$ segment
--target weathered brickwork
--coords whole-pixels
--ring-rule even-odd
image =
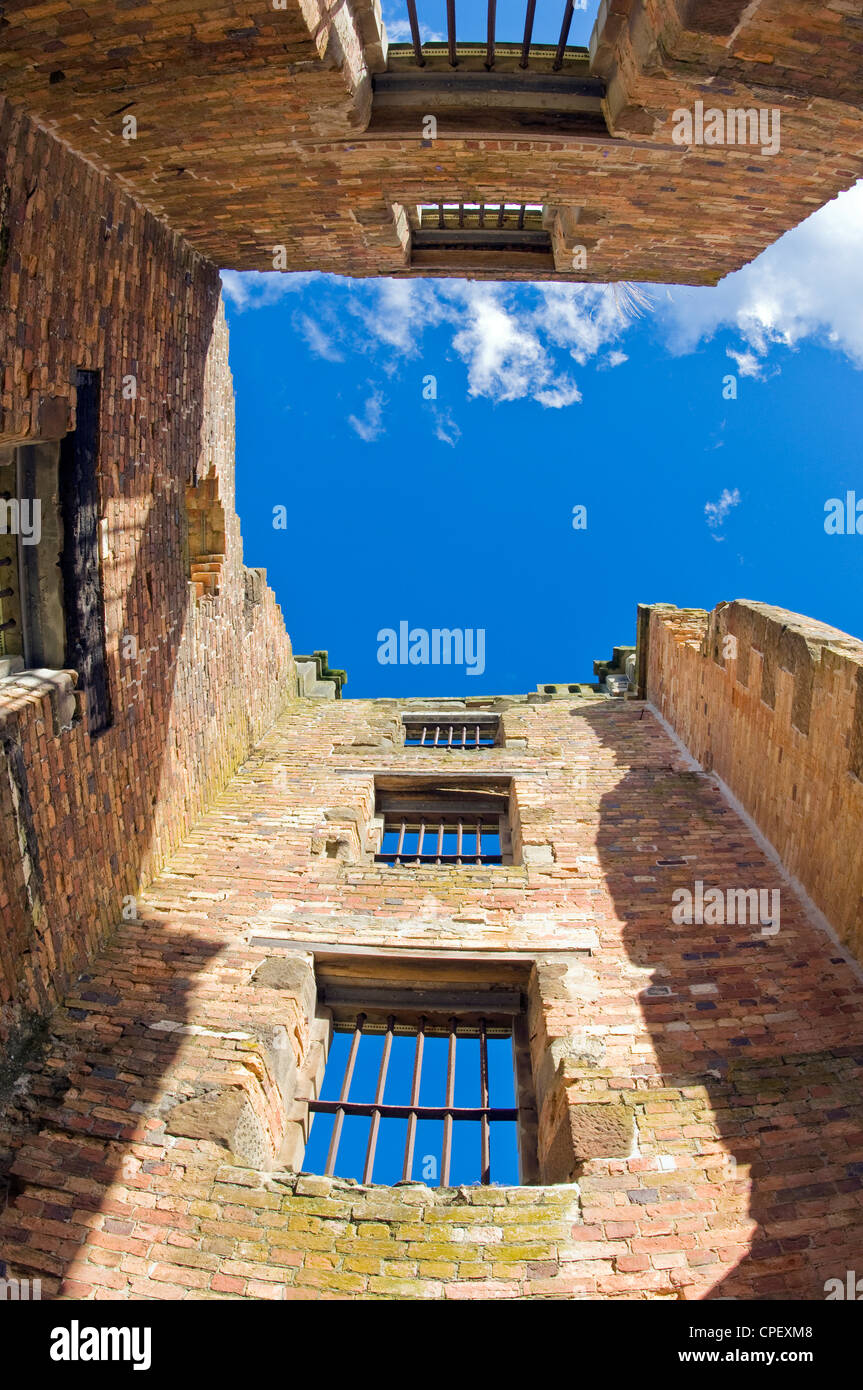
[[[356,276],[422,274],[411,261],[404,210],[432,200],[521,200],[564,211],[568,234],[556,249],[554,270],[529,270],[529,278],[710,283],[744,263],[861,175],[860,6],[764,0],[757,5],[693,3],[689,0],[603,0],[593,37],[583,74],[606,92],[595,118],[562,133],[556,129],[553,97],[538,124],[519,115],[517,90],[510,111],[491,101],[469,102],[458,111],[421,91],[403,110],[375,105],[374,83],[388,68],[388,46],[375,5],[364,0],[339,5],[293,0],[277,11],[262,1],[250,11],[228,0],[218,7],[186,7],[180,20],[168,0],[149,0],[122,14],[106,0],[79,7],[5,0],[0,72],[8,97],[107,173],[218,265],[246,269],[324,270]],[[672,141],[674,111],[701,102],[726,109],[779,108],[782,148],[765,156],[756,145],[682,147]],[[471,275],[494,279],[522,278],[524,271],[472,265]],[[437,139],[424,139],[423,117],[437,119]],[[588,264],[573,268],[572,245],[584,246]],[[130,116],[137,122],[136,138],[123,138]],[[284,247],[284,262],[274,263],[275,247]]]
[[[507,742],[475,756],[402,747],[396,701],[292,702],[142,899],[139,923],[127,923],[75,985],[54,1021],[45,1063],[22,1081],[0,1135],[11,1183],[0,1243],[11,1270],[43,1277],[45,1293],[69,1297],[466,1298],[822,1298],[824,1281],[854,1267],[863,1241],[863,987],[848,962],[811,920],[707,773],[696,773],[642,702],[532,696],[497,702]],[[530,1070],[537,1100],[540,1179],[568,1145],[564,1181],[492,1189],[374,1188],[297,1174],[278,1158],[293,1117],[290,1092],[309,1057],[314,987],[327,944],[353,947],[370,969],[388,955],[409,973],[430,956],[458,970],[462,952],[505,974],[519,957],[530,960]],[[484,770],[514,778],[521,862],[502,868],[397,868],[372,862],[374,776],[455,772],[478,755]],[[672,893],[698,879],[722,888],[781,889],[781,925],[683,925],[672,919]],[[340,836],[342,857],[326,852]]]
[[[768,605],[738,601],[721,605],[712,613],[656,605],[641,619],[650,632],[646,693],[699,762],[722,778],[858,960],[863,954],[863,643],[836,629]]]
[[[120,917],[124,898],[137,894],[296,687],[290,648],[278,608],[261,572],[244,570],[233,483],[234,415],[225,323],[215,269],[91,167],[0,100],[0,145],[6,198],[0,296],[0,445],[61,436],[75,424],[75,379],[78,366],[102,373],[98,477],[101,515],[108,529],[102,576],[113,725],[92,739],[82,698],[70,699],[73,675],[63,682],[13,677],[0,682],[0,807],[3,813],[0,883],[0,1038],[25,1014],[46,1010]],[[225,524],[220,596],[204,597],[205,583],[191,584],[185,489],[216,492]],[[136,398],[124,397],[124,380],[134,379]]]
[[[386,44],[372,0],[246,12],[230,1],[200,14],[157,0],[130,9],[5,1],[0,27],[0,447],[59,439],[75,427],[78,369],[101,374],[97,486],[111,724],[95,737],[75,672],[20,673],[0,679],[0,1061],[0,1254],[9,1274],[42,1277],[45,1295],[75,1298],[822,1298],[825,1281],[858,1267],[863,1243],[863,987],[858,973],[724,795],[722,778],[857,958],[863,956],[863,645],[835,631],[760,604],[727,604],[712,615],[658,605],[642,612],[638,681],[649,702],[555,692],[478,703],[502,716],[503,742],[473,754],[404,748],[401,715],[424,704],[333,700],[342,682],[321,651],[297,665],[263,572],[244,569],[233,482],[233,404],[216,264],[268,269],[281,243],[287,269],[410,274],[407,207],[435,198],[538,201],[554,213],[558,278],[717,280],[861,173],[859,6],[725,0],[605,0],[584,80],[604,83],[602,111],[564,137],[519,130],[477,105],[434,141],[375,107],[374,80],[386,67]],[[330,1022],[325,981],[340,970],[348,981],[481,983],[518,993],[523,1185],[507,1188],[368,1187],[303,1173],[307,1094],[320,1078]],[[474,774],[510,779],[511,861],[499,866],[394,866],[377,863],[376,779]],[[672,110],[720,95],[725,104],[782,108],[782,150],[682,148],[671,143]],[[675,909],[697,887],[759,901],[747,923]],[[570,274],[564,252],[576,238],[588,248],[588,269]],[[660,712],[701,764],[682,752],[654,713]]]

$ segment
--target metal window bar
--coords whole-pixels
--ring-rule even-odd
[[[395,1018],[391,1014],[387,1020],[387,1032],[379,1072],[375,1098],[375,1108],[372,1115],[364,1169],[363,1182],[367,1184],[372,1182],[373,1167],[381,1117],[380,1108],[383,1100],[391,1051]]]
[[[351,1046],[343,1078],[339,1101],[336,1108],[332,1134],[325,1167],[325,1175],[333,1176],[340,1141],[345,1113],[345,1103],[347,1102],[364,1022],[367,1015],[361,1012],[357,1017]]]
[[[535,203],[508,203],[504,200],[496,201],[482,200],[476,203],[454,202],[440,202],[419,205],[419,231],[434,229],[439,231],[470,230],[521,231],[542,230],[543,206]]]
[[[525,0],[525,19],[522,39],[519,66],[523,70],[529,68],[532,46],[532,40],[536,11],[536,0]],[[553,65],[555,71],[560,69],[569,46],[568,41],[576,0],[566,0]],[[416,0],[406,0],[412,46],[415,61],[418,67],[426,67],[426,58],[421,37]],[[496,0],[487,0],[486,49],[485,66],[488,71],[494,68],[498,41],[496,31]],[[453,67],[458,67],[458,44],[455,0],[446,0],[447,26],[446,44],[449,64]],[[500,40],[505,48],[508,40]]]
[[[326,1176],[334,1175],[345,1115],[367,1117],[371,1120],[363,1170],[363,1183],[371,1184],[382,1121],[408,1119],[401,1180],[410,1181],[412,1174],[418,1120],[444,1120],[441,1160],[441,1186],[449,1186],[451,1172],[453,1125],[454,1121],[471,1121],[480,1125],[480,1149],[479,1182],[489,1186],[491,1179],[491,1124],[518,1121],[518,1107],[491,1107],[489,1100],[488,1039],[491,1032],[500,1037],[511,1036],[511,1028],[489,1024],[485,1017],[480,1018],[477,1025],[460,1025],[455,1015],[449,1018],[444,1029],[439,1026],[429,1030],[427,1017],[423,1014],[415,1025],[398,1025],[394,1015],[387,1016],[384,1044],[373,1101],[349,1101],[348,1097],[361,1039],[368,1036],[367,1015],[361,1011],[353,1024],[353,1037],[338,1100],[334,1101],[306,1098],[309,1112],[334,1115],[334,1122],[325,1168]],[[430,1031],[445,1032],[448,1040],[445,1103],[441,1106],[425,1106],[418,1104],[421,1091],[425,1039]],[[383,1103],[394,1035],[398,1031],[416,1037],[410,1103],[405,1105]],[[458,1038],[478,1035],[480,1044],[480,1106],[458,1107],[454,1104],[457,1048]],[[340,1032],[351,1025],[337,1025]]]
[[[528,0],[526,10],[525,23],[520,64],[521,69],[527,69],[529,62],[529,57],[536,5],[536,0]],[[409,0],[412,5],[413,0]]]
[[[567,0],[564,12],[559,39],[554,61],[552,66],[554,71],[559,70],[562,65],[574,11],[574,0]]]
[[[477,748],[494,746],[496,742],[497,726],[455,722],[443,724],[405,724],[405,744],[409,746],[414,745],[427,748],[444,748],[458,751]]]
[[[435,864],[442,865],[499,865],[503,864],[504,817],[465,814],[460,816],[431,812],[399,817],[384,817],[384,837],[394,834],[398,836],[396,848],[388,850],[383,849],[375,855],[375,862],[397,865]],[[447,829],[456,834],[455,852],[444,850],[444,839]],[[406,833],[415,831],[417,835],[417,849],[410,850],[405,848]],[[490,848],[486,842],[494,836],[497,840],[497,848]],[[426,841],[435,846],[426,850]]]
[[[407,0],[408,14],[412,41],[417,66],[425,66],[425,58],[423,52],[415,0]]]
[[[494,67],[495,51],[496,0],[488,0],[487,45],[487,50],[486,67],[490,70]]]

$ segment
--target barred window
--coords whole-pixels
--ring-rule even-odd
[[[377,786],[376,809],[382,824],[380,845],[375,856],[376,862],[393,865],[463,866],[500,865],[513,863],[510,827],[510,785],[508,779],[491,779],[471,785],[450,786],[419,778],[387,787]]]
[[[383,1018],[371,1008],[336,1022],[320,1097],[308,1101],[311,1126],[303,1166],[308,1171],[388,1184],[414,1179],[438,1186],[519,1182],[518,1123],[512,1017],[419,1015],[410,1018],[392,1012]]]
[[[462,750],[483,748],[496,746],[500,741],[501,726],[499,715],[478,714],[466,711],[459,717],[452,717],[435,715],[403,716],[404,732],[404,745],[442,750]]]
[[[499,258],[531,268],[539,269],[553,264],[551,236],[540,204],[510,203],[501,200],[487,203],[445,202],[418,205],[411,240],[411,259],[413,265],[433,268],[439,264],[445,265],[450,257],[473,258],[477,265],[498,263]]]

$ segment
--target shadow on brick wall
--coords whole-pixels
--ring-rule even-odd
[[[181,1096],[165,1095],[166,1079],[174,1074],[180,1050],[190,1039],[183,1033],[197,976],[205,971],[220,947],[219,940],[149,917],[139,925],[127,925],[81,976],[52,1020],[50,1041],[43,1064],[21,1078],[16,1099],[0,1121],[0,1157],[5,1159],[5,1177],[0,1183],[0,1259],[11,1277],[42,1279],[42,1298],[158,1295],[159,1285],[146,1285],[147,1273],[164,1247],[166,1268],[181,1249],[189,1200],[201,1195],[200,1180],[190,1184],[182,1154],[172,1155],[164,1150],[164,1114]],[[163,1284],[165,1297],[177,1297],[178,1290]],[[181,1281],[186,1270],[178,1262],[177,1275]]]
[[[581,713],[622,768],[620,781],[601,798],[598,851],[615,921],[604,925],[609,950],[622,938],[627,960],[645,973],[637,1003],[656,1061],[632,1057],[640,1154],[662,1156],[662,1162],[632,1180],[631,1215],[642,1237],[662,1239],[670,1234],[686,1260],[667,1271],[671,1286],[708,1299],[822,1299],[825,1282],[859,1266],[863,1240],[863,989],[836,947],[812,924],[707,774],[689,771],[647,709],[640,721],[606,709]],[[779,922],[691,924],[673,922],[674,889],[692,890],[699,879],[707,889],[781,889]]]

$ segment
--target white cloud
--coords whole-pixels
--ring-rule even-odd
[[[461,436],[461,430],[449,411],[434,410],[436,438],[452,447],[456,446]]]
[[[717,502],[706,502],[704,509],[708,526],[713,529],[721,528],[730,510],[739,505],[741,500],[739,490],[735,487],[732,492],[728,488],[724,488]]]
[[[317,318],[303,312],[295,322],[313,352],[329,361],[341,361],[348,352],[372,353],[385,373],[393,376],[405,359],[415,358],[426,351],[425,336],[430,329],[448,328],[452,348],[467,366],[468,394],[497,402],[530,399],[547,408],[558,409],[580,402],[583,396],[569,370],[558,362],[561,351],[583,367],[623,333],[628,318],[619,306],[613,287],[554,283],[517,285],[455,280],[383,279],[355,284],[321,276],[334,294],[344,296],[335,304],[322,296]],[[224,272],[225,292],[239,311],[271,303],[309,280],[312,276]],[[357,432],[376,430],[379,421],[350,419]],[[610,352],[605,365],[616,366],[628,359],[623,352]],[[444,442],[451,442],[458,426],[443,424]]]
[[[411,38],[410,22],[406,19],[398,19],[391,21],[385,19],[385,27],[388,40],[393,43],[410,42]],[[421,21],[419,25],[421,42],[439,42],[443,40],[443,35],[431,29]]]
[[[821,208],[762,253],[751,264],[725,278],[716,288],[672,288],[661,315],[673,353],[687,353],[722,328],[737,329],[751,353],[744,356],[750,375],[754,375],[753,358],[765,358],[773,345],[792,347],[809,338],[843,352],[856,365],[863,368],[863,180]]]
[[[441,320],[446,309],[436,293],[434,282],[404,279],[383,279],[368,286],[371,303],[360,300],[351,306],[367,330],[375,339],[407,358],[418,354],[424,331]]]
[[[221,277],[224,295],[237,312],[263,307],[278,302],[287,295],[299,292],[315,279],[321,278],[319,272],[288,273],[275,271],[269,272],[221,270]]]
[[[453,347],[467,365],[469,395],[489,398],[497,402],[529,397],[548,408],[559,408],[582,400],[578,388],[568,374],[558,372],[553,354],[543,336],[558,343],[564,330],[556,322],[555,306],[546,291],[570,287],[540,286],[541,306],[532,312],[513,305],[503,287],[470,282],[457,291],[462,307],[461,324],[453,338]],[[572,334],[572,324],[568,322],[568,332]],[[562,317],[570,319],[565,310]]]
[[[299,316],[297,321],[300,332],[305,339],[313,355],[331,362],[344,362],[344,356],[333,344],[318,322],[304,314]]]
[[[721,330],[736,330],[741,342],[725,349],[740,376],[762,381],[779,367],[767,364],[772,348],[793,348],[808,338],[841,352],[863,369],[863,180],[788,233],[745,268],[727,277],[716,287],[668,287],[657,304],[655,286],[644,293],[637,287],[550,283],[514,285],[455,280],[389,279],[353,282],[315,273],[223,272],[224,292],[237,312],[277,302],[314,281],[321,281],[320,307],[302,314],[302,331],[313,352],[333,362],[351,353],[367,353],[388,376],[399,372],[404,361],[427,353],[427,332],[446,329],[451,347],[466,366],[469,395],[499,402],[530,399],[548,408],[562,408],[582,400],[569,363],[612,369],[629,360],[621,342],[634,316],[648,310],[664,345],[675,355],[691,353]]]
[[[381,280],[368,283],[352,295],[348,310],[364,327],[362,338],[353,337],[350,345],[353,351],[390,351],[394,356],[382,366],[391,375],[404,358],[414,358],[424,351],[426,331],[443,326],[451,329],[451,345],[467,366],[469,394],[498,402],[529,398],[549,408],[559,408],[581,401],[581,393],[569,373],[556,365],[556,350],[562,348],[583,366],[626,327],[610,287],[585,285],[537,284],[516,285],[454,280]],[[622,352],[610,358],[609,365],[618,365],[627,358]]]
[[[554,345],[567,349],[571,357],[581,365],[597,354],[607,342],[618,336],[625,323],[616,303],[613,289],[607,286],[558,283],[545,283],[536,287],[540,297],[540,303],[534,316],[535,323]]]
[[[384,396],[375,387],[366,401],[364,415],[361,419],[352,414],[348,416],[348,423],[365,442],[374,442],[384,432],[383,409],[385,403]]]
[[[737,351],[730,347],[726,349],[726,355],[737,363],[738,374],[744,377],[752,377],[760,380],[764,374],[764,363],[755,353],[750,350]]]

